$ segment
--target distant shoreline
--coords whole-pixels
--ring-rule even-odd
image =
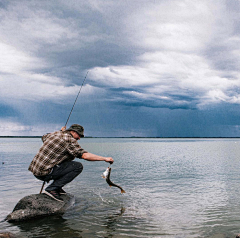
[[[150,139],[239,139],[240,137],[134,137],[136,136],[130,137],[97,137],[87,136],[83,138],[122,138],[139,139],[143,138]],[[42,138],[42,136],[0,136],[0,138]]]

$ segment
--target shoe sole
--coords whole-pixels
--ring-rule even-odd
[[[49,196],[55,200],[61,202],[65,202],[62,200],[58,199],[55,197],[50,193],[49,193],[45,190],[43,193]]]
[[[65,192],[59,192],[60,195],[66,195],[68,193],[64,191]]]

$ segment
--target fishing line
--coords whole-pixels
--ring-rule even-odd
[[[89,72],[88,70],[86,74],[86,75],[80,88],[74,103],[69,115],[67,120],[65,126],[66,127],[71,115],[75,105],[80,93],[84,83],[86,79]]]

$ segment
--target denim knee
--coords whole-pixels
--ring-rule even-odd
[[[79,172],[77,173],[81,173],[83,169],[83,167],[82,163],[78,162],[75,162],[74,160],[74,171]]]

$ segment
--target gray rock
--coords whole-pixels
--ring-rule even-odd
[[[1,232],[0,230],[0,238],[27,238],[25,237],[24,237],[20,235],[11,233],[12,232]]]
[[[75,201],[74,196],[73,196],[69,194],[61,195],[62,198],[64,202],[61,202],[57,201],[45,194],[32,194],[21,199],[16,205],[12,212],[6,217],[6,221],[11,222],[16,222],[42,217],[44,216],[55,215],[63,214],[67,209],[73,205]]]
[[[0,238],[17,238],[15,235],[9,232],[0,232]]]

